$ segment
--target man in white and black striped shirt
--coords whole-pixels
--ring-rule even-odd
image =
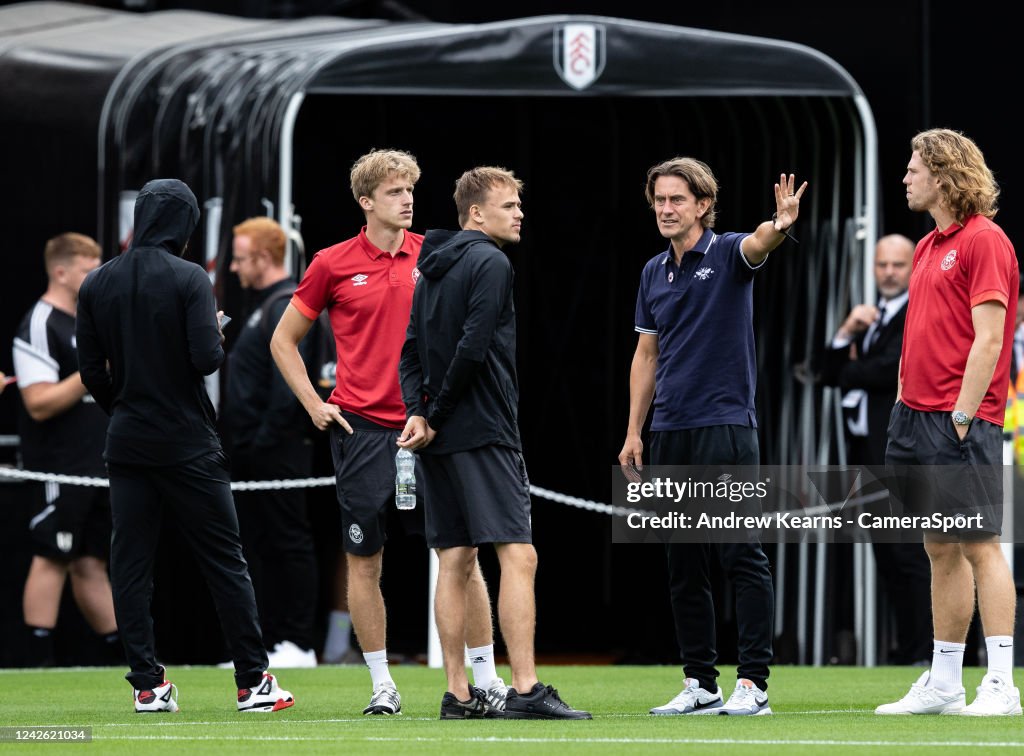
[[[86,275],[100,264],[100,249],[94,240],[79,233],[65,233],[48,240],[44,254],[49,287],[22,320],[13,343],[13,359],[23,407],[19,420],[22,462],[26,470],[105,477],[106,473],[101,455],[108,421],[105,413],[96,405],[80,380],[75,335],[75,317],[79,288]],[[107,488],[61,485],[49,481],[43,485],[39,508],[29,523],[35,552],[25,585],[23,603],[24,618],[29,634],[28,665],[45,665],[53,662],[53,640],[64,583],[70,574],[74,596],[85,619],[107,643],[112,655],[101,662],[115,661],[120,649],[107,569],[111,524]]]

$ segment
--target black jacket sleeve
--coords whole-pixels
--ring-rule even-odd
[[[886,327],[867,355],[860,355],[855,361],[849,358],[849,346],[838,349],[826,349],[823,356],[822,373],[822,383],[830,386],[838,386],[845,391],[852,389],[861,389],[871,392],[892,392],[898,383],[899,364],[902,350],[905,307]]]
[[[281,443],[281,439],[294,434],[296,422],[301,419],[298,414],[299,403],[274,361],[270,358],[270,384],[266,407],[252,441],[253,448],[271,449]],[[288,305],[289,298],[283,297],[270,305],[267,314],[272,325],[267,331],[266,342],[261,345],[270,353],[270,337]],[[311,328],[306,337],[300,344],[300,353],[307,365],[313,357],[311,345],[315,331]]]
[[[210,375],[220,367],[224,360],[225,355],[217,322],[216,314],[217,310],[212,287],[201,268],[197,267],[186,284],[185,311],[187,340],[191,363],[202,376]]]
[[[407,418],[415,416],[426,416],[426,411],[422,400],[423,394],[423,370],[418,351],[418,333],[416,313],[417,309],[417,301],[421,290],[418,286],[414,291],[412,308],[405,341],[403,345],[399,365],[399,379],[403,402],[405,406]]]
[[[90,288],[85,280],[80,290],[76,318],[76,340],[80,375],[82,382],[101,408],[109,415],[112,411],[113,395],[112,381],[107,365],[107,357],[98,338],[92,313]]]

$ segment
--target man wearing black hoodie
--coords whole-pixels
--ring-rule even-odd
[[[241,547],[226,458],[215,429],[215,412],[205,389],[204,376],[214,373],[224,360],[223,340],[210,281],[201,267],[180,258],[200,217],[196,198],[185,184],[172,178],[147,182],[136,200],[132,246],[88,275],[80,290],[76,333],[82,382],[110,417],[104,454],[109,476],[113,528],[110,565],[115,611],[130,668],[126,678],[133,686],[136,712],[177,711],[176,690],[156,660],[150,604],[153,588],[153,568],[163,511],[177,519],[205,575],[234,659],[239,711],[276,711],[294,705],[293,697],[268,673],[253,589]]]
[[[428,231],[424,240],[408,329],[398,370],[408,419],[397,444],[420,452],[426,495],[427,544],[438,552],[439,566],[435,598],[435,613],[449,687],[441,703],[441,719],[485,717],[559,719],[591,719],[590,713],[573,709],[561,700],[556,690],[537,680],[533,651],[535,620],[534,578],[538,559],[532,541],[529,486],[517,422],[518,389],[515,362],[516,330],[512,292],[513,270],[501,247],[519,241],[523,215],[519,194],[523,183],[504,168],[478,167],[464,173],[456,182],[455,199],[462,231]],[[481,544],[495,544],[501,571],[497,614],[513,672],[504,712],[493,710],[482,690],[468,684],[464,662],[467,587]]]

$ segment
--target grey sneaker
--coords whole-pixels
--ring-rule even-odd
[[[773,710],[769,707],[767,693],[763,691],[748,679],[742,678],[737,681],[735,689],[726,702],[717,712],[722,715],[736,715],[752,716],[771,715]]]
[[[487,694],[481,689],[474,686],[469,686],[470,698],[466,701],[460,701],[452,692],[446,692],[442,699],[439,718],[443,720],[456,719],[504,718],[504,713],[493,708],[488,701]]]
[[[363,715],[392,715],[399,714],[401,710],[401,697],[395,685],[391,682],[383,682],[374,689],[369,705],[363,711]]]
[[[684,687],[680,693],[665,705],[651,709],[650,714],[658,716],[699,715],[718,714],[724,703],[720,689],[712,693],[702,688],[697,680],[692,678],[685,678]]]
[[[494,711],[503,711],[505,710],[508,687],[502,678],[498,677],[491,681],[487,688],[483,690],[487,702]]]

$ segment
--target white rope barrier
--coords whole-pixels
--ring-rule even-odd
[[[618,506],[572,496],[536,486],[531,484],[529,488],[531,495],[576,508],[603,514],[623,517],[635,512],[650,515],[654,513]],[[94,487],[109,487],[109,481],[105,478],[30,471],[0,466],[0,479],[23,480]],[[335,486],[334,476],[283,480],[253,481],[233,481],[230,488],[234,491],[275,490]],[[889,495],[884,491],[869,495],[851,498],[846,502],[847,506],[855,506],[881,500]],[[801,510],[800,515],[830,514],[834,508],[834,504],[824,504]]]

